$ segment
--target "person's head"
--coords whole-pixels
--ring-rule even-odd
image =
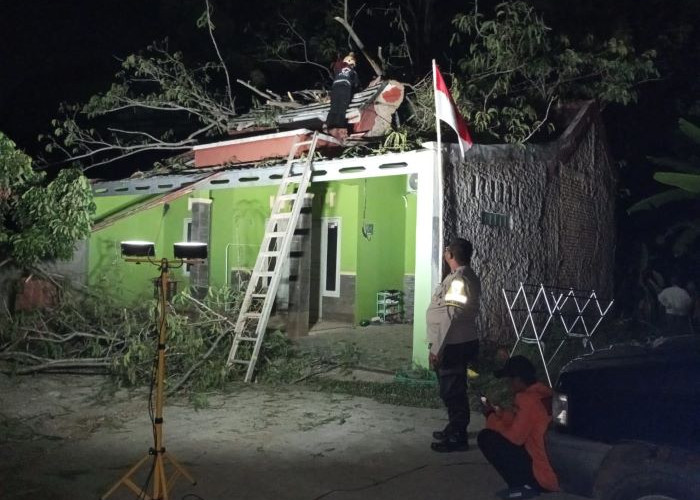
[[[508,359],[502,368],[494,372],[495,378],[508,378],[511,388],[514,393],[520,392],[536,382],[536,371],[534,366],[525,356],[517,355]]]
[[[343,60],[343,62],[352,67],[356,67],[356,61],[354,52],[350,52]]]
[[[465,265],[469,263],[473,252],[473,247],[471,243],[465,239],[461,238],[454,238],[445,249],[444,256],[446,261],[451,268]]]

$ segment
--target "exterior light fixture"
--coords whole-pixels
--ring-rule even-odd
[[[165,258],[155,259],[155,243],[144,241],[124,241],[120,243],[121,253],[125,261],[138,263],[147,262],[159,268],[161,274],[153,280],[158,306],[158,314],[156,325],[158,334],[156,347],[157,355],[157,364],[154,372],[155,398],[155,406],[153,418],[153,431],[154,445],[149,450],[148,454],[135,465],[104,494],[100,498],[105,500],[122,485],[138,493],[140,498],[167,499],[169,491],[178,475],[182,475],[195,485],[195,479],[166,450],[163,444],[163,418],[166,357],[166,343],[168,327],[167,315],[169,301],[177,291],[177,281],[170,279],[170,269],[181,267],[186,264],[195,264],[207,258],[207,244],[199,242],[185,242],[175,243],[173,249],[175,259],[171,261]],[[153,479],[151,494],[147,493],[148,484],[139,491],[131,477],[145,464],[152,464],[151,472]],[[165,463],[166,459],[175,469],[170,478],[166,478]]]
[[[153,242],[133,240],[134,241],[122,241],[120,244],[122,257],[155,257],[155,246]]]
[[[174,257],[180,259],[196,259],[201,260],[206,259],[208,255],[207,243],[197,242],[179,242],[174,244]]]

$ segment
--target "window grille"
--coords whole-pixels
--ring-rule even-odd
[[[481,216],[481,222],[482,224],[494,227],[500,227],[508,229],[512,229],[512,219],[510,215],[505,214],[482,211]]]

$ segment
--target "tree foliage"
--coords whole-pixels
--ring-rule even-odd
[[[655,51],[647,51],[638,55],[628,40],[617,38],[599,41],[592,36],[587,36],[579,47],[575,47],[566,35],[555,33],[529,3],[520,1],[499,3],[490,15],[476,10],[456,15],[453,20],[454,33],[451,42],[456,55],[453,73],[452,91],[462,111],[476,134],[486,136],[485,140],[522,143],[537,137],[543,138],[555,130],[551,115],[552,107],[560,102],[576,99],[597,99],[604,105],[608,103],[629,104],[637,99],[637,83],[658,76],[654,63]]]
[[[153,365],[156,360],[158,336],[154,318],[158,306],[156,300],[141,300],[126,307],[113,288],[75,289],[69,286],[62,289],[61,300],[54,308],[9,316],[8,311],[0,311],[0,319],[6,327],[0,330],[0,373],[21,374],[86,370],[111,375],[117,384],[130,386],[148,383],[153,375]],[[211,288],[201,301],[183,293],[177,294],[168,306],[167,367],[167,391],[188,390],[193,397],[202,392],[224,388],[229,381],[242,378],[244,367],[226,368],[226,361],[242,296],[228,288]],[[347,368],[358,363],[360,353],[353,345],[338,352],[300,352],[283,333],[276,331],[265,335],[256,368],[256,379],[276,383],[295,383],[307,380],[335,368]]]
[[[675,259],[683,259],[691,261],[695,270],[700,263],[700,211],[697,204],[700,199],[700,128],[688,120],[680,118],[678,131],[685,140],[683,155],[676,158],[649,158],[651,162],[663,168],[671,168],[671,171],[666,170],[654,172],[654,179],[661,184],[672,187],[637,202],[628,209],[628,213],[638,215],[670,208],[676,209],[671,223],[667,218],[663,218],[664,224],[656,232],[650,231],[649,236],[653,238],[654,250],[665,247],[668,255],[661,255]]]
[[[697,202],[700,197],[700,127],[685,119],[680,117],[678,131],[685,139],[686,145],[691,148],[683,156],[675,157],[648,157],[654,165],[670,170],[660,170],[654,173],[654,179],[658,182],[667,186],[671,186],[676,189],[668,189],[637,202],[628,209],[628,213],[632,214],[642,211],[658,208],[674,202]]]
[[[13,263],[22,267],[29,267],[42,260],[67,259],[72,256],[76,241],[87,236],[90,230],[90,217],[94,209],[89,183],[78,169],[62,169],[54,180],[48,181],[44,173],[33,170],[31,158],[17,149],[10,139],[0,132],[0,233],[0,264]]]
[[[451,42],[443,54],[453,63],[442,65],[454,74],[452,90],[478,141],[519,143],[547,138],[554,129],[551,112],[558,102],[574,99],[597,99],[604,103],[631,103],[637,98],[637,83],[657,76],[653,50],[638,54],[624,36],[601,41],[589,36],[575,46],[565,34],[556,34],[526,0],[498,3],[493,10],[457,13],[451,21]],[[205,0],[206,9],[196,25],[207,30],[219,62],[192,64],[182,52],[170,52],[167,43],[154,43],[143,53],[127,55],[112,87],[81,105],[62,105],[61,118],[53,121],[53,133],[46,137],[48,152],[59,152],[67,159],[88,168],[147,151],[185,151],[207,136],[227,133],[236,114],[225,57],[215,39],[210,3]],[[262,66],[281,65],[290,70],[315,68],[294,80],[313,87],[328,82],[330,62],[360,42],[358,37],[367,36],[374,44],[363,52],[380,61],[382,74],[407,76],[426,74],[425,47],[419,49],[435,30],[434,23],[422,18],[436,8],[433,0],[384,1],[349,12],[347,1],[307,8],[301,16],[298,2],[285,5],[256,23]],[[414,137],[433,133],[432,86],[424,79],[416,85],[412,98],[414,117],[406,123]],[[277,95],[267,90],[256,92],[263,96]],[[258,72],[260,83],[265,82],[264,73]],[[439,38],[450,39],[448,31]],[[227,46],[229,53],[239,48]]]
[[[59,152],[72,161],[84,166],[96,166],[151,150],[174,151],[188,150],[203,137],[228,131],[230,119],[236,115],[233,100],[228,98],[224,91],[212,89],[218,75],[223,72],[223,64],[210,62],[191,69],[182,53],[168,51],[167,40],[161,43],[153,43],[144,52],[127,56],[121,63],[121,69],[115,76],[116,82],[105,92],[93,96],[84,104],[62,104],[59,110],[60,118],[52,120],[53,132],[39,138],[47,141],[45,148],[48,153]],[[173,122],[181,125],[180,129],[174,129]]]
[[[672,273],[681,276],[689,282],[698,279],[697,271],[700,267],[700,173],[700,128],[688,120],[680,118],[678,132],[680,140],[676,145],[676,156],[648,158],[651,163],[661,169],[654,173],[653,178],[659,183],[670,187],[634,203],[627,211],[633,217],[629,220],[639,228],[639,234],[632,243],[638,248],[626,249],[623,267],[625,271],[626,288],[629,294],[630,282],[635,284],[631,295],[638,295],[637,314],[646,319],[654,319],[658,309],[657,292],[666,285],[666,281]],[[634,253],[639,254],[635,260]]]

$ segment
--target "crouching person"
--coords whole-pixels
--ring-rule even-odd
[[[486,428],[479,433],[477,439],[478,445],[485,457],[494,467],[508,485],[508,489],[502,493],[502,498],[511,499],[532,498],[542,492],[557,491],[559,487],[556,475],[552,468],[546,453],[544,437],[551,419],[551,408],[552,392],[549,387],[536,380],[535,369],[531,362],[523,356],[514,356],[508,360],[503,368],[494,372],[497,378],[508,378],[511,389],[515,396],[513,410],[509,411],[493,406],[487,401],[484,405],[484,413],[487,418]]]

